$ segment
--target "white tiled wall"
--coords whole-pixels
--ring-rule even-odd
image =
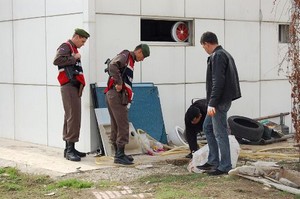
[[[220,1],[221,0],[200,0],[202,1],[196,0],[187,0],[189,1],[184,1],[186,2],[185,9],[185,16],[187,17],[191,17],[209,19],[224,19],[224,0]]]
[[[279,80],[277,81],[262,81],[261,84],[261,114],[264,115],[270,114],[268,115],[276,114],[282,112],[288,112],[290,111],[291,101],[291,96],[290,98],[291,92],[291,86],[287,81]]]
[[[236,20],[241,21],[239,20],[254,21],[259,21],[259,16],[260,0],[253,0],[249,1],[239,0],[225,0],[225,19],[230,20]]]
[[[192,103],[191,101],[195,98],[200,98],[198,99],[206,98],[206,87],[205,83],[198,83],[196,84],[186,84],[185,87],[185,110],[187,110]]]
[[[264,116],[269,115],[278,114],[291,111],[291,88],[290,84],[286,81],[279,80],[277,81],[265,81],[261,82],[261,115]],[[289,115],[285,117],[285,121],[286,125],[290,126],[290,130],[291,128],[291,116]]]
[[[140,13],[140,1],[132,0],[97,0],[96,3],[96,13],[107,13],[118,14],[139,15]]]
[[[103,69],[107,66],[104,63],[107,58],[112,58],[125,49],[132,50],[140,43],[140,17],[135,16],[113,15],[97,15],[96,18],[97,22],[96,27],[96,47],[96,56],[97,76],[97,80],[101,82],[106,82],[108,77],[106,72],[105,74]],[[135,64],[134,81],[136,82],[140,77],[139,68],[139,63]],[[148,61],[146,58],[144,62]]]
[[[185,66],[184,47],[159,47],[151,46],[151,57],[149,57],[143,65],[142,72],[142,81],[147,82],[154,82],[155,84],[168,83],[184,83],[184,70]]]
[[[47,107],[46,86],[20,85],[15,85],[15,139],[25,141],[42,144],[47,144]]]
[[[0,137],[14,139],[14,127],[15,119],[14,96],[14,86],[10,84],[0,84],[0,94],[1,98],[0,109],[0,124],[1,128],[0,133]]]
[[[47,130],[48,132],[48,145],[63,148],[64,144],[62,140],[62,133],[64,118],[64,112],[61,95],[60,88],[61,87],[53,86],[48,86],[47,89],[47,104],[48,116],[47,114],[48,120]]]
[[[238,115],[247,117],[251,118],[255,118],[260,116],[260,108],[261,104],[260,99],[261,95],[260,94],[260,83],[258,82],[240,82],[241,93],[242,97],[232,102],[232,105],[228,113],[228,116],[234,115]]]
[[[287,46],[287,44],[279,44],[278,41],[278,24],[276,23],[268,23],[262,22],[261,27],[261,71],[260,78],[263,80],[276,79],[280,79],[285,78],[286,73],[284,71],[279,73],[278,72],[280,68],[280,64],[278,63],[282,63],[281,67],[286,68],[287,64],[285,60],[284,62],[284,57],[288,51]]]
[[[260,56],[259,35],[259,22],[229,21],[225,21],[225,49],[232,55],[235,60],[236,65],[238,69],[239,73],[240,80],[255,81],[259,80],[259,74],[260,64],[259,60]]]
[[[45,6],[46,12],[46,16],[55,15],[59,15],[63,14],[63,15],[67,14],[82,13],[83,11],[83,1],[85,0],[45,0],[46,4],[46,8]],[[67,25],[67,21],[65,24]]]
[[[262,21],[269,22],[287,22],[290,18],[290,13],[291,9],[289,1],[277,0],[278,1],[270,0],[261,0],[261,5]]]
[[[166,131],[167,134],[174,130],[175,126],[179,126],[183,127],[184,123],[185,106],[184,87],[184,85],[158,85],[158,88],[161,105]]]
[[[1,0],[0,3],[0,21],[9,20],[13,19],[12,18],[12,1],[10,0]],[[2,28],[1,30],[3,30]]]
[[[83,28],[83,24],[81,20],[82,18],[82,14],[77,14],[75,15],[70,15],[58,16],[46,18],[46,28],[47,36],[46,41],[47,63],[47,84],[54,85],[59,85],[57,78],[58,72],[57,66],[53,66],[53,61],[56,53],[56,49],[64,42],[65,42],[69,39],[71,39],[74,32],[75,28]],[[86,45],[88,45],[89,41],[88,39],[85,45],[79,49],[79,53],[83,54]],[[83,56],[82,59],[83,61],[89,58]],[[85,68],[84,64],[82,68]]]
[[[91,92],[89,88],[90,86],[88,81],[83,91],[83,94],[81,100],[81,109],[82,107],[81,114],[81,127],[79,141],[80,142],[76,143],[76,147],[81,151],[91,151],[90,146],[92,142],[94,143],[98,141],[96,140],[91,140],[91,134],[95,134],[96,132],[91,131],[92,127],[91,126],[91,121],[96,118],[91,118],[93,114],[92,115],[91,111],[94,111],[93,104],[92,106],[91,99]]]
[[[184,17],[184,1],[180,0],[141,0],[141,15],[156,16],[163,16],[180,17]]]
[[[195,82],[205,82],[206,80],[206,69],[207,57],[209,56],[202,47],[200,43],[200,39],[202,34],[207,31],[211,31],[217,34],[218,38],[220,44],[224,45],[224,21],[222,20],[212,20],[196,19],[195,22],[195,46],[187,47],[186,48],[185,58],[186,66],[186,82],[192,83]]]
[[[20,20],[13,22],[14,36],[14,77],[15,83],[36,84],[46,84],[46,56],[45,49],[46,51],[45,42],[45,18],[36,18],[34,19]]]
[[[12,83],[13,81],[13,68],[14,70],[13,63],[13,49],[12,26],[12,22],[10,21],[6,21],[8,22],[1,22],[0,25],[1,34],[0,38],[0,42],[3,46],[4,47],[0,48],[0,58],[1,62],[0,69],[1,70],[0,77],[0,82],[7,83]]]
[[[45,16],[45,1],[37,0],[25,0],[27,1],[21,0],[12,0],[13,4],[13,18],[16,19],[21,19],[28,18]]]

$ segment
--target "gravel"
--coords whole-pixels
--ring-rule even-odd
[[[175,175],[188,173],[187,166],[184,162],[187,163],[188,159],[184,159],[186,160],[179,163],[177,161],[170,161],[172,160],[167,161],[145,164],[141,164],[134,166],[117,166],[88,171],[83,172],[81,171],[67,175],[62,177],[64,179],[74,178],[83,180],[87,181],[96,182],[103,180],[121,182],[128,182],[133,181],[142,177],[157,174],[171,174]]]

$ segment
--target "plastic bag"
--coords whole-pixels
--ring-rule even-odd
[[[189,164],[188,164],[187,168],[189,172],[201,173],[204,171],[202,170],[198,170],[196,166],[202,165],[206,163],[208,159],[209,148],[207,144],[206,145],[200,148],[200,149],[193,153],[193,157]],[[229,134],[229,138],[230,150],[231,160],[232,168],[235,168],[237,163],[238,158],[240,151],[240,146],[238,142],[235,137],[236,136],[230,135]]]

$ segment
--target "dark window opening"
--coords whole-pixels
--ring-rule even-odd
[[[191,26],[189,21],[179,21],[163,20],[141,19],[141,40],[143,41],[164,42],[186,42],[184,43],[190,42],[191,34]]]
[[[279,27],[279,42],[282,43],[288,43],[289,41],[289,25],[284,24],[280,24]]]

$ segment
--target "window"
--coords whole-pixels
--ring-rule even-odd
[[[177,42],[175,43],[190,44],[192,41],[192,21],[165,20],[145,19],[141,19],[141,40],[143,41],[158,42],[173,42],[171,43]]]
[[[288,43],[289,41],[289,25],[284,24],[280,24],[279,27],[279,42],[282,43]]]

